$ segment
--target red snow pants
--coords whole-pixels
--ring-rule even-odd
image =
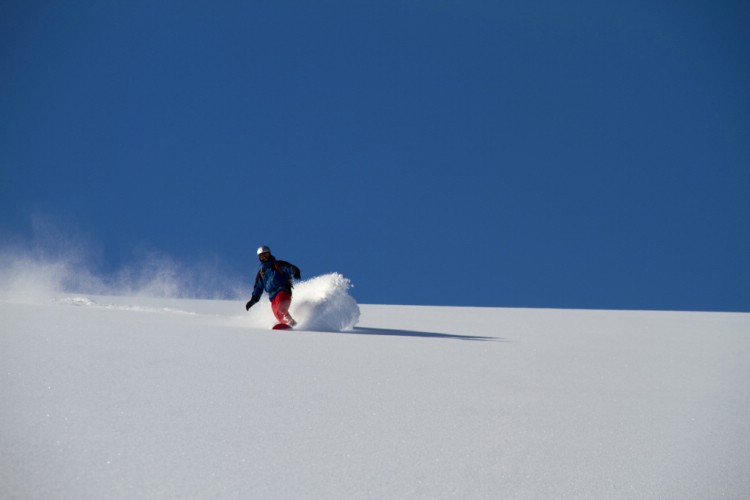
[[[283,324],[293,323],[294,321],[291,317],[288,312],[291,303],[292,295],[288,292],[284,291],[280,291],[274,298],[271,303],[273,313],[279,323],[285,323]]]

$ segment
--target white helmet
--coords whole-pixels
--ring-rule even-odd
[[[257,250],[257,255],[259,255],[263,253],[271,253],[271,251],[269,247],[264,245],[265,246],[260,246]]]

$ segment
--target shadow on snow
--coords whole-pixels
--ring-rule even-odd
[[[345,334],[364,335],[396,336],[401,337],[434,338],[459,340],[482,341],[489,341],[504,342],[503,338],[495,337],[482,336],[460,335],[430,332],[390,329],[361,327],[355,327],[354,329],[341,332]]]

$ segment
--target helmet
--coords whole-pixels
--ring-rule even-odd
[[[259,255],[263,253],[271,253],[271,251],[269,247],[264,245],[265,246],[260,246],[257,250],[257,255]]]

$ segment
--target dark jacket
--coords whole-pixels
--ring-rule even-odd
[[[292,279],[300,279],[301,277],[299,268],[292,264],[282,260],[278,260],[271,256],[268,260],[262,263],[256,277],[251,302],[257,302],[260,298],[264,290],[268,293],[271,300],[281,291],[286,291],[291,294],[293,288]]]

